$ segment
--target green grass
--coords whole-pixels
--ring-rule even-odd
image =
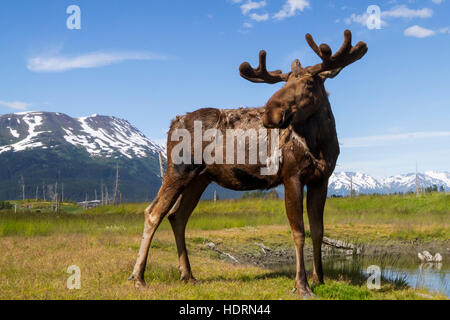
[[[329,235],[340,233],[351,241],[354,229],[372,227],[372,234],[365,232],[366,238],[361,240],[375,240],[379,238],[395,240],[445,240],[449,238],[450,195],[436,193],[418,196],[413,195],[403,196],[363,196],[352,198],[334,198],[327,201],[324,218],[326,231]],[[130,204],[99,207],[87,210],[70,204],[64,205],[61,213],[57,214],[48,210],[49,203],[35,203],[33,208],[22,209],[16,214],[11,211],[0,211],[0,236],[22,235],[27,236],[80,233],[97,234],[104,232],[135,233],[142,229],[143,212],[149,203]],[[188,229],[197,230],[217,230],[253,226],[287,225],[283,200],[275,200],[247,199],[249,200],[228,200],[215,203],[211,201],[200,202],[189,221]],[[171,228],[165,219],[160,229]],[[42,213],[35,213],[38,209]],[[361,235],[356,234],[356,239]],[[305,218],[307,225],[307,214]]]

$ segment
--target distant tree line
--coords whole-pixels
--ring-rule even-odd
[[[13,208],[13,204],[10,203],[6,201],[0,201],[0,210],[11,210]]]
[[[349,194],[345,196],[343,195],[333,194],[328,197],[333,198],[340,198],[354,196],[364,196],[368,195],[375,196],[396,195],[400,196],[405,195],[411,195],[416,194],[416,192],[412,190],[410,190],[406,192],[400,192],[378,193],[372,193],[368,194],[364,193],[359,193],[353,192],[352,196]],[[422,188],[418,189],[419,193],[435,193],[439,192],[444,193],[446,188],[442,185],[438,187],[435,183],[434,185],[424,188]]]
[[[241,199],[279,199],[279,196],[276,190],[265,191],[261,190],[256,190],[258,191],[246,191],[242,193]]]

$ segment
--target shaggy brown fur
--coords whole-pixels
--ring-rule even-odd
[[[351,33],[347,29],[343,46],[335,55],[331,56],[331,50],[325,43],[318,47],[310,35],[305,36],[311,48],[322,58],[322,63],[304,69],[298,60],[294,61],[291,72],[286,74],[279,71],[267,72],[265,61],[266,53],[261,50],[259,67],[255,70],[246,62],[240,66],[241,75],[249,81],[271,83],[285,81],[286,85],[272,96],[265,107],[257,108],[220,110],[211,108],[198,110],[183,116],[178,116],[171,124],[169,136],[177,129],[187,129],[191,134],[194,146],[194,121],[202,121],[203,131],[214,128],[220,130],[224,136],[227,129],[258,129],[263,128],[280,129],[279,144],[282,156],[278,172],[273,175],[261,175],[261,164],[249,164],[249,155],[247,151],[245,164],[183,164],[175,165],[170,156],[174,147],[178,142],[169,141],[167,146],[168,162],[167,172],[157,197],[145,211],[145,227],[139,255],[131,278],[138,287],[145,285],[144,273],[151,241],[156,230],[163,218],[168,214],[175,236],[179,257],[181,278],[188,281],[194,280],[191,270],[185,243],[185,227],[190,216],[206,187],[213,181],[224,187],[236,190],[269,189],[284,183],[285,190],[285,205],[292,232],[297,255],[297,274],[294,286],[302,296],[313,295],[308,283],[304,266],[303,251],[305,236],[303,217],[303,189],[307,187],[307,207],[314,250],[314,262],[313,281],[323,283],[323,276],[321,254],[321,246],[323,235],[323,213],[327,192],[328,180],[335,167],[339,152],[339,147],[334,120],[324,83],[326,79],[334,77],[346,66],[361,58],[367,51],[367,46],[362,41],[353,48],[351,44]],[[203,149],[210,142],[203,142]]]

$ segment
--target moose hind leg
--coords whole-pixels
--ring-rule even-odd
[[[139,253],[132,275],[129,279],[134,281],[136,288],[145,287],[144,273],[148,258],[148,254],[153,237],[162,220],[175,203],[180,194],[184,191],[186,187],[197,175],[196,173],[181,175],[174,175],[169,170],[165,177],[157,196],[150,206],[145,211],[145,219],[143,236],[141,242]]]
[[[201,175],[193,181],[192,181],[179,197],[176,203],[169,213],[168,218],[171,224],[175,238],[179,260],[179,269],[181,273],[181,280],[195,282],[195,278],[193,277],[188,256],[185,239],[185,233],[187,222],[206,188],[209,185],[210,181],[205,175]]]

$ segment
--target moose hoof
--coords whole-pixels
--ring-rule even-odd
[[[186,282],[184,283],[189,283],[194,284],[198,281],[191,275],[186,276],[182,275],[180,278],[180,280]]]
[[[135,277],[136,276],[132,275],[128,278],[129,281],[133,281],[134,283],[134,287],[137,289],[142,289],[146,288],[146,284],[144,279]]]
[[[313,299],[317,299],[317,296],[310,290],[299,290],[299,294],[302,298],[306,300]]]
[[[309,286],[307,287],[303,287],[299,290],[298,291],[297,287],[294,287],[291,292],[293,294],[297,292],[303,299],[317,299],[317,297],[309,287]]]
[[[312,282],[313,285],[323,285],[324,283],[324,281],[322,280],[317,279],[319,278],[313,278],[311,282]]]

